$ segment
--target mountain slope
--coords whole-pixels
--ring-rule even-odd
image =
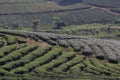
[[[97,23],[95,22],[102,23],[111,22],[113,19],[118,18],[120,17],[119,14],[114,13],[116,12],[112,12],[107,8],[101,7],[84,3],[82,2],[84,1],[74,0],[76,1],[70,0],[72,1],[60,0],[56,0],[58,1],[53,0],[49,1],[39,0],[35,1],[31,0],[31,1],[26,0],[25,2],[23,1],[12,0],[10,1],[0,1],[0,23],[1,25],[5,25],[12,26],[14,24],[21,24],[23,26],[32,26],[32,21],[40,18],[41,22],[39,26],[44,27],[53,27],[53,17],[56,16],[63,20],[64,21],[69,25],[76,25],[88,23]],[[109,2],[104,2],[107,3]],[[109,8],[111,8],[110,6]],[[104,14],[104,18],[103,16]],[[47,25],[46,23],[47,21]]]
[[[0,31],[1,48],[0,49],[0,76],[9,76],[5,78],[8,79],[14,75],[13,79],[14,78],[21,80],[25,80],[24,79],[20,77],[26,77],[26,80],[29,80],[29,78],[36,77],[34,80],[38,79],[42,79],[43,80],[49,78],[49,80],[52,80],[54,76],[57,79],[62,80],[73,79],[71,80],[78,79],[80,80],[85,79],[89,79],[87,80],[96,79],[101,79],[101,77],[107,79],[116,79],[118,78],[120,74],[120,70],[119,66],[120,66],[119,62],[120,58],[119,54],[120,52],[119,50],[120,46],[120,41],[112,40],[98,39],[94,39],[80,36],[64,35],[47,33],[19,31]]]

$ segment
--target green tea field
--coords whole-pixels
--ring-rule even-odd
[[[33,80],[84,80],[110,80],[114,79],[119,80],[120,78],[120,42],[116,40],[97,39],[93,38],[84,37],[80,36],[64,35],[48,33],[35,32],[21,31],[6,31],[1,30],[0,33],[0,79],[3,80],[32,80],[30,79],[34,78]]]

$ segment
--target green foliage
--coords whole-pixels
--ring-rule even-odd
[[[26,43],[28,41],[23,39],[17,38],[17,41],[20,45],[22,43]]]
[[[18,30],[20,29],[20,24],[13,24],[11,29]]]
[[[81,79],[85,78],[93,80],[99,77],[103,77],[102,78],[106,77],[105,79],[109,77],[109,79],[115,79],[118,77],[119,79],[120,71],[120,64],[113,64],[106,61],[108,60],[100,60],[96,59],[95,55],[87,56],[82,55],[81,52],[74,52],[72,48],[71,47],[67,48],[64,48],[57,45],[55,46],[50,46],[46,43],[48,42],[42,42],[39,44],[29,44],[27,47],[26,42],[27,44],[26,40],[23,44],[18,42],[18,44],[14,43],[15,44],[10,44],[6,46],[1,46],[0,51],[0,56],[1,54],[0,61],[0,76],[3,76],[8,75],[8,77],[14,75],[13,80],[18,80],[18,78],[14,78],[18,76],[19,76],[19,79],[22,80],[25,75],[25,77],[24,79],[27,80],[30,76],[34,77],[35,75],[38,79],[38,75],[42,80],[41,76],[48,78],[49,74],[52,79],[56,79],[56,77],[58,77],[63,80],[65,79],[63,78],[70,79],[75,78],[80,80]],[[46,34],[48,35],[50,40],[57,40],[62,39],[69,43],[66,39],[70,39],[73,40],[73,44],[75,42],[80,43],[79,41],[77,42],[77,40],[80,40],[90,47],[92,46],[90,45],[99,45],[98,48],[101,45],[103,45],[103,43],[97,44],[98,42],[98,41],[94,41],[97,42],[94,44],[90,38],[90,42],[88,39],[88,38],[78,37],[64,36],[65,37],[54,35],[54,38],[52,34],[52,39],[51,39],[51,35]],[[115,42],[111,40],[107,40],[109,44],[117,45],[117,48],[119,52],[118,42],[120,41],[115,41]],[[1,41],[2,39],[6,40],[8,38],[3,38],[3,35],[0,39]],[[112,46],[106,45],[113,49],[114,46]],[[102,42],[102,40],[99,39],[99,43],[100,42]],[[5,80],[10,80],[6,78]],[[17,41],[18,41],[18,39],[14,40]],[[105,47],[106,46],[101,46],[101,47]],[[14,38],[16,38],[15,35]],[[33,37],[32,37],[33,39],[35,38]],[[57,38],[57,39],[55,38],[56,36]],[[118,51],[115,49],[114,49],[114,50]],[[5,53],[8,52],[8,54]],[[33,36],[35,35],[30,35]],[[93,39],[96,40],[98,39]]]
[[[66,23],[63,21],[58,17],[54,16],[53,18],[53,22],[55,26],[54,29],[60,29],[64,27],[66,27]]]
[[[12,36],[6,36],[6,40],[8,45],[11,44],[16,43],[17,38],[16,38]]]
[[[83,63],[79,63],[70,68],[69,72],[72,73],[76,74],[80,73],[83,69],[85,67]],[[84,74],[83,73],[83,75],[84,75]]]
[[[69,69],[69,68],[76,64],[79,64],[81,61],[82,63],[82,61],[84,57],[82,56],[76,56],[76,57],[65,63],[56,68],[54,68],[54,72],[62,72],[60,73],[65,72]],[[78,71],[77,69],[75,69],[79,72],[79,68]],[[70,72],[72,69],[71,67]],[[75,72],[76,72],[76,71],[75,70]]]
[[[100,74],[102,71],[103,70],[97,67],[92,65],[89,61],[90,60],[85,60],[84,63],[85,66],[87,66],[84,70],[90,73],[100,75]]]
[[[51,69],[58,66],[59,65],[60,65],[68,61],[72,58],[75,57],[75,53],[74,52],[70,52],[68,53],[64,53],[60,56],[57,58],[53,60],[49,63],[42,66],[37,67],[35,70],[36,72],[41,73],[39,72],[45,73]]]
[[[35,50],[36,51],[31,52],[27,55],[21,58],[21,60],[28,61],[32,60],[38,57],[42,56],[46,53],[51,49],[51,46],[47,46],[45,47],[40,47]]]
[[[28,70],[26,71],[31,71],[29,70],[33,69],[38,66],[44,64],[48,62],[56,56],[58,56],[62,53],[61,49],[57,48],[55,49],[54,49],[51,51],[50,51],[46,54],[41,57],[38,58],[29,63],[24,65],[24,67]],[[43,54],[42,52],[41,54]],[[18,68],[19,68],[19,67],[18,66]]]
[[[4,57],[3,56],[8,54],[14,50],[15,50],[17,45],[15,44],[11,45],[5,46],[0,49],[0,57]]]
[[[57,25],[60,21],[61,22],[60,18],[55,16],[53,16],[53,24]]]
[[[21,67],[14,69],[11,73],[13,72],[17,74],[26,74],[24,73],[28,72],[26,68],[22,67]]]
[[[1,68],[0,69],[0,76],[4,76],[9,74],[9,72]]]
[[[7,44],[6,40],[2,37],[0,37],[0,47],[2,47],[6,45]]]
[[[22,48],[11,53],[6,56],[4,56],[4,57],[0,59],[0,63],[3,64],[7,63],[14,60],[18,59],[22,56],[27,54],[31,51],[35,49],[37,46],[33,44],[33,45],[23,48]]]
[[[113,24],[102,24],[92,23],[94,24],[89,24],[77,25],[67,26],[61,30],[46,30],[46,32],[50,32],[55,33],[63,34],[76,35],[92,37],[100,38],[111,39],[119,39],[120,30],[119,26],[120,27],[119,25]]]
[[[38,29],[38,26],[40,22],[40,18],[39,20],[35,20],[31,23],[33,24],[33,29],[34,31]]]
[[[25,48],[23,48],[19,50],[17,50],[23,54],[28,53],[31,51],[32,51],[38,47],[36,44],[31,44],[33,45],[28,46]]]
[[[90,60],[92,65],[97,67],[101,69],[102,69],[101,74],[107,74],[105,75],[109,74],[112,74],[107,67],[106,67],[102,64],[101,63],[99,60],[92,58]]]
[[[107,62],[103,64],[112,72],[116,73],[116,75],[119,75],[120,73],[120,67],[114,65],[110,63],[107,63]],[[114,74],[113,73],[113,75],[114,75]]]
[[[40,47],[36,49],[36,50],[29,53],[29,54],[22,57],[18,60],[10,62],[2,66],[2,68],[6,69],[7,70],[11,70],[17,67],[22,66],[32,61],[38,57],[42,56],[43,55],[52,48],[49,46],[45,47]]]

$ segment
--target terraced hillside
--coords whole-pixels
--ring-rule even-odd
[[[73,35],[86,36],[96,38],[107,39],[111,39],[120,40],[120,25],[118,24],[99,24],[93,23],[95,24],[89,24],[77,25],[79,26],[75,25],[69,26],[64,27],[59,30],[58,29],[54,30],[53,29],[43,30],[39,30],[37,31],[46,32],[52,33],[65,34]]]
[[[117,17],[118,18],[120,17],[119,14],[120,13],[113,12],[111,11],[107,8],[95,6],[90,4],[84,3],[80,0],[81,1],[77,0],[20,0],[22,1],[16,0],[1,0],[0,3],[0,23],[3,27],[5,25],[12,26],[14,24],[19,24],[23,27],[27,26],[31,27],[33,25],[32,22],[37,19],[37,20],[40,19],[40,23],[39,26],[40,28],[47,27],[54,27],[53,22],[53,17],[56,16],[58,17],[69,25],[76,25],[88,23],[103,23],[110,22]],[[106,2],[105,2],[106,4],[108,3]],[[109,8],[111,8],[110,6]],[[67,4],[64,4],[65,3]]]
[[[84,80],[82,79],[94,80],[102,78],[102,80],[111,79],[119,79],[120,77],[120,49],[120,42],[115,40],[95,39],[84,37],[68,35],[64,35],[47,33],[20,31],[0,31],[0,76],[8,76],[8,79],[7,78],[4,80],[10,80],[9,78],[15,78],[11,80],[30,80],[27,78],[30,78],[35,77],[34,80],[38,80],[36,78],[38,78],[42,80],[46,79],[49,80],[65,80],[69,79],[76,80]],[[2,78],[0,79],[5,79],[3,78]]]

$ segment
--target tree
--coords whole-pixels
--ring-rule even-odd
[[[58,17],[53,17],[53,22],[55,26],[54,29],[61,29],[62,27],[66,27],[66,23],[63,21]]]
[[[63,22],[59,22],[55,27],[54,29],[61,29],[62,27],[66,27],[66,24]]]
[[[0,26],[1,29],[8,29],[10,28],[6,25],[1,25],[3,26]]]
[[[7,27],[6,25],[5,29],[9,29],[8,25]]]
[[[115,24],[118,24],[119,26],[120,22],[120,18],[116,18],[112,20],[114,21],[111,23]]]
[[[117,20],[113,23],[116,24],[120,24],[120,18],[119,20]]]
[[[14,29],[18,30],[20,26],[20,24],[16,24],[18,23],[14,24],[13,25],[13,29]]]
[[[32,24],[33,24],[33,30],[36,31],[38,27],[40,20],[34,20]]]
[[[111,32],[111,25],[108,25],[107,30],[108,34],[112,33]]]

